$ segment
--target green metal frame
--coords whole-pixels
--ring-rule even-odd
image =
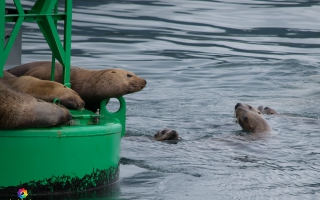
[[[6,14],[5,4],[5,0],[0,0],[0,30],[5,30],[5,23],[10,22],[16,22],[6,45],[4,43],[4,37],[5,39],[4,31],[0,31],[0,46],[5,47],[0,49],[0,77],[3,77],[3,69],[12,47],[21,27],[23,22],[36,22],[38,25],[52,52],[52,67],[51,80],[54,81],[55,61],[57,59],[61,63],[64,68],[63,73],[63,81],[64,85],[70,88],[71,87],[70,80],[70,68],[71,46],[72,15],[72,0],[65,0],[65,5],[64,12],[58,12],[58,0],[37,0],[31,9],[27,11],[24,10],[20,1],[21,0],[13,0],[18,14]],[[109,100],[109,99],[102,101],[101,104],[99,119],[107,120],[108,119],[117,118],[123,127],[121,133],[123,137],[125,133],[126,109],[126,105],[124,97],[118,98],[120,105],[119,111],[111,113],[105,109],[105,106]],[[63,46],[60,39],[57,28],[57,21],[61,20],[64,21],[64,35]],[[81,116],[85,119],[87,119],[83,111],[70,111],[75,119],[76,116]],[[92,116],[93,116],[93,112],[87,111]]]
[[[70,110],[72,119],[69,125],[46,128],[36,128],[12,130],[0,130],[0,152],[6,152],[0,154],[1,163],[0,168],[0,197],[9,194],[16,194],[18,188],[27,188],[29,195],[55,194],[88,190],[104,186],[113,183],[119,179],[120,142],[125,133],[126,121],[126,103],[123,97],[119,97],[120,109],[112,114],[106,108],[109,98],[100,103],[100,114],[96,114],[88,110]],[[51,80],[54,80],[55,61],[58,60],[63,66],[63,84],[70,88],[71,27],[72,15],[72,0],[65,0],[65,7],[64,12],[58,12],[58,0],[37,0],[32,8],[28,11],[23,10],[20,0],[13,0],[18,14],[6,14],[5,0],[0,0],[0,31],[0,48],[0,77],[3,77],[4,66],[23,22],[36,22],[38,25],[52,52],[52,69]],[[5,38],[5,26],[6,22],[14,22],[15,24],[6,45],[4,44]],[[62,43],[58,34],[57,25],[58,20],[64,21],[64,38]],[[9,151],[13,143],[19,147]],[[19,157],[23,156],[23,162]]]
[[[6,14],[5,4],[5,0],[0,0],[0,29],[5,30],[5,22],[16,22],[6,45],[4,43],[5,32],[0,31],[0,47],[5,47],[0,49],[0,77],[3,77],[3,71],[5,63],[23,22],[36,22],[38,25],[52,52],[52,59],[53,63],[52,67],[54,70],[54,62],[56,58],[61,64],[64,68],[63,73],[63,81],[65,86],[71,87],[70,82],[70,68],[71,46],[72,15],[72,0],[65,0],[65,8],[64,12],[58,12],[58,0],[53,0],[47,1],[41,0],[37,0],[31,10],[27,11],[23,10],[20,0],[13,0],[16,7],[18,14]],[[63,46],[60,39],[56,25],[58,20],[64,21],[64,33]],[[52,73],[52,81],[55,73]]]
[[[52,52],[52,67],[51,80],[54,81],[55,61],[57,59],[61,63],[64,68],[63,73],[63,81],[64,85],[70,88],[71,87],[70,80],[70,68],[71,46],[72,15],[72,0],[65,0],[65,5],[64,12],[58,12],[58,0],[37,0],[30,10],[24,10],[20,1],[21,0],[13,0],[18,14],[6,14],[5,4],[5,0],[0,0],[0,30],[5,30],[5,23],[10,22],[16,22],[6,45],[4,43],[5,34],[4,31],[0,31],[0,46],[4,47],[0,49],[0,77],[3,77],[3,69],[12,47],[21,27],[23,22],[36,22],[38,25]],[[126,109],[126,104],[124,99],[122,97],[118,98],[120,104],[119,112],[111,113],[104,108],[109,99],[102,101],[101,104],[99,119],[104,120],[115,118],[117,118],[123,127],[121,134],[123,137],[125,133]],[[64,21],[64,33],[63,46],[60,39],[57,28],[57,21]],[[83,111],[70,111],[75,119],[80,116],[88,121],[90,121],[85,123],[91,123],[89,118],[87,118]],[[95,114],[90,111],[87,111],[91,117]]]

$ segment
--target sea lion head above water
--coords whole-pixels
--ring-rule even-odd
[[[235,105],[235,109],[237,109],[237,107],[242,107],[246,109],[256,113],[260,115],[262,115],[262,112],[261,114],[260,110],[257,109],[248,104],[242,103],[238,103]]]
[[[276,110],[269,107],[267,107],[259,106],[258,109],[262,114],[273,115],[279,114]]]
[[[236,106],[235,109],[236,117],[238,122],[243,129],[243,130],[252,132],[253,133],[262,133],[271,132],[271,127],[263,117],[261,114],[258,114],[245,108],[245,107],[240,106]]]
[[[171,129],[165,129],[158,131],[154,136],[155,139],[159,141],[170,140],[176,140],[181,139],[176,131]]]

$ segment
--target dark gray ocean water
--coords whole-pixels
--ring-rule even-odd
[[[114,188],[97,192],[85,193],[77,197],[51,197],[50,199],[157,199],[192,200],[205,199],[320,199],[320,18],[320,1],[292,0],[281,1],[229,0],[222,1],[180,0],[137,1],[131,0],[108,1],[98,0],[75,0],[73,8],[72,65],[91,69],[122,68],[130,71],[147,80],[148,84],[141,92],[125,96],[127,103],[127,130],[121,144],[120,181]],[[273,130],[272,134],[256,140],[243,136],[244,133],[234,119],[234,105],[239,102],[248,103],[256,107],[260,105],[269,106],[279,111],[282,116],[265,116]],[[29,23],[24,25],[22,63],[51,59],[51,52],[34,24]],[[154,134],[164,128],[176,129],[183,139],[176,143],[157,142],[151,139]]]

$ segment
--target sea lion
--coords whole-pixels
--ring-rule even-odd
[[[72,117],[70,113],[67,109],[63,108],[51,103],[36,99],[30,95],[26,94],[14,89],[2,78],[0,78],[0,129],[9,129],[30,128],[45,127],[49,127],[66,124],[70,121]]]
[[[260,107],[256,108],[263,114],[271,115],[276,114],[276,115],[279,114],[276,110],[269,107],[258,106]]]
[[[154,136],[155,140],[159,141],[170,140],[176,140],[181,139],[176,131],[171,129],[165,129],[158,131]]]
[[[271,132],[271,130],[272,130],[270,126],[260,113],[258,114],[252,111],[247,109],[244,107],[237,104],[235,107],[235,111],[237,120],[240,125],[243,129],[243,130],[252,132],[253,133],[264,133]]]
[[[146,85],[146,80],[143,79],[137,76],[134,73],[121,69],[89,70],[81,68],[75,67],[71,67],[70,72],[70,76],[71,88],[79,94],[81,98],[85,101],[85,108],[94,112],[100,107],[100,101],[110,98],[119,97],[131,93],[137,92],[143,89]],[[7,71],[16,76],[28,75],[44,80],[50,80],[51,68],[51,61],[42,61],[38,62],[34,62],[18,66]],[[62,83],[62,67],[60,63],[55,63],[55,81],[61,83]]]
[[[240,106],[246,109],[256,113],[260,115],[262,115],[262,113],[257,109],[248,104],[241,103],[237,103],[236,106],[236,107]]]
[[[70,109],[82,109],[84,106],[84,102],[81,98],[76,92],[71,89],[66,87],[59,83],[40,79],[33,77],[29,76],[25,76],[17,77],[13,75],[6,71],[4,71],[4,78],[7,83],[13,88],[30,95],[37,99],[41,99],[45,101],[53,102],[54,98],[59,98],[60,104]]]

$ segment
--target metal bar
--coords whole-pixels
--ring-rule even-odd
[[[17,9],[19,16],[21,16],[25,14],[21,3],[20,0],[14,0],[14,3]]]
[[[46,13],[44,14],[52,13],[52,12],[54,9],[55,4],[56,6],[57,0],[53,0],[47,1],[39,0],[37,1],[41,1],[43,4],[42,8],[40,12],[41,13]]]
[[[12,47],[14,44],[16,38],[19,33],[19,31],[23,22],[24,18],[23,17],[19,17],[17,22],[16,22],[12,31],[9,38],[8,39],[7,43],[4,49],[4,53],[2,58],[5,60],[7,60],[8,57],[12,48]]]
[[[15,5],[17,9],[19,16],[9,37],[6,45],[4,49],[4,53],[3,58],[4,60],[8,60],[7,59],[13,46],[20,29],[24,20],[24,19],[23,15],[25,14],[21,4],[20,0],[14,0]]]
[[[57,0],[52,0],[48,1],[42,0],[37,0],[33,7],[32,8],[29,12],[30,13],[36,14],[34,13],[41,14],[47,14],[52,13],[53,8],[54,10],[54,5],[56,4]]]
[[[63,82],[64,82],[66,86],[70,87],[70,75],[69,73],[65,73],[66,70],[70,71],[70,51],[71,47],[69,48],[69,52],[67,57],[66,54],[66,49],[69,44],[70,46],[70,41],[65,42],[67,37],[66,34],[69,31],[65,31],[64,42],[64,49],[62,46],[56,25],[52,17],[48,15],[46,15],[42,20],[41,22],[37,22],[44,36],[48,43],[53,54],[53,56],[52,61],[55,61],[54,57],[55,58],[64,66],[63,77]],[[53,7],[57,4],[57,0],[48,1],[44,1],[38,0],[32,10],[33,13],[48,14],[52,13]],[[51,70],[54,71],[54,62],[52,62],[52,68]],[[66,7],[71,2],[67,3],[67,0],[65,1]],[[51,80],[54,80],[54,76],[51,75]],[[67,64],[66,63],[66,59],[68,59]],[[65,25],[66,23],[66,18],[65,20]],[[68,36],[71,37],[71,34]],[[68,10],[67,8],[64,9]],[[67,46],[65,45],[68,44]]]
[[[36,1],[31,10],[30,9],[30,13],[31,13],[37,10],[41,9],[42,5],[40,4],[44,4],[40,1]]]
[[[46,40],[48,44],[50,49],[51,49],[51,46],[53,46],[52,42],[53,42],[51,38],[50,39],[46,39],[50,37],[45,30],[45,26],[42,19],[39,21],[37,21],[37,23],[40,29],[43,34],[43,35]]]
[[[71,46],[72,26],[72,0],[65,0],[65,8],[66,18],[64,22],[64,40],[65,60],[64,67],[63,78],[64,84],[65,86],[70,88],[71,86],[70,80],[71,56]]]
[[[55,55],[57,59],[61,64],[64,63],[65,59],[65,53],[60,40],[57,30],[54,25],[53,19],[49,16],[43,17],[43,19],[40,23],[39,21],[38,24],[51,50]]]
[[[25,17],[24,22],[35,22],[40,21],[43,19],[40,17],[45,16],[52,16],[52,17],[55,21],[64,20],[65,20],[66,16],[65,13],[58,13],[56,14],[52,14],[48,15],[42,14],[30,14],[18,15],[14,14],[8,15],[5,16],[5,22],[15,22],[17,21],[19,17]]]
[[[54,81],[55,73],[55,57],[54,52],[52,52],[52,56],[51,69],[51,81]],[[55,14],[58,13],[58,3],[57,1],[54,9],[54,12]],[[57,22],[58,21],[54,20],[55,27],[57,28]]]
[[[6,61],[6,59],[4,59],[4,53],[5,29],[5,1],[1,0],[3,1],[0,1],[0,34],[0,67],[1,67],[0,72],[0,77],[3,77],[3,73],[4,65]]]
[[[55,43],[54,43],[57,49],[53,52],[57,57],[58,61],[61,63],[65,63],[65,52],[61,41],[56,27],[55,26],[54,22],[51,16],[47,16],[46,19],[46,23],[48,24],[49,30],[47,30],[47,32],[50,31],[50,32],[52,35]],[[59,53],[58,54],[58,55],[55,54]]]

